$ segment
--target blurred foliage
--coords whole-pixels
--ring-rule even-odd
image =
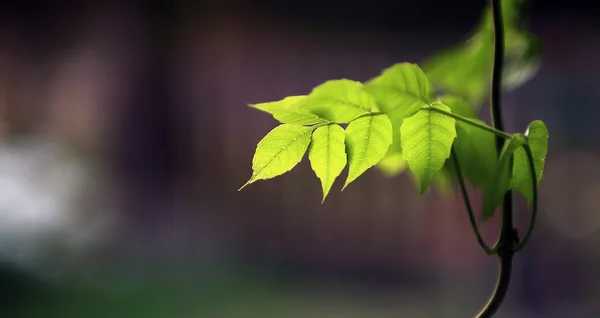
[[[424,62],[423,67],[425,72],[435,89],[444,91],[461,97],[465,99],[478,109],[487,97],[489,92],[493,55],[493,21],[489,7],[484,13],[479,24],[471,34],[466,42],[434,55]],[[502,2],[505,33],[505,59],[503,79],[503,86],[505,91],[512,91],[531,79],[536,73],[540,65],[539,48],[537,39],[525,30],[521,24],[522,18],[518,13],[525,0],[506,0]]]

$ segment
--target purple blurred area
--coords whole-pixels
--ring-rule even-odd
[[[306,93],[325,80],[343,78],[365,81],[396,62],[420,63],[435,52],[463,41],[484,9],[485,1],[399,1],[381,0],[352,4],[342,0],[293,2],[225,0],[196,3],[168,2],[153,6],[132,2],[81,2],[74,5],[44,4],[10,1],[0,4],[0,260],[52,285],[94,289],[106,275],[136,277],[142,282],[156,278],[176,280],[180,275],[220,275],[224,272],[257,273],[291,294],[292,305],[272,317],[463,317],[475,314],[484,304],[496,280],[497,260],[479,250],[459,195],[441,196],[433,192],[420,197],[407,174],[389,179],[373,168],[342,192],[339,180],[323,205],[319,183],[305,158],[291,173],[236,191],[250,176],[255,144],[277,124],[271,117],[246,105]],[[496,317],[598,317],[600,313],[600,248],[600,124],[600,32],[599,5],[593,2],[575,1],[534,1],[529,8],[531,31],[540,38],[543,64],[535,79],[504,98],[504,117],[508,131],[522,131],[533,119],[544,119],[550,132],[549,153],[540,193],[539,219],[531,242],[515,259],[515,269],[507,300]],[[240,313],[189,314],[180,317],[261,317],[263,308],[259,302]],[[525,200],[518,199],[515,214],[522,233],[530,217]],[[496,218],[482,225],[485,239],[492,244],[500,224]],[[26,306],[43,306],[26,297]],[[476,195],[474,205],[479,207],[481,198]]]

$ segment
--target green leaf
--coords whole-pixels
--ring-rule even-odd
[[[365,114],[372,112],[379,111],[375,98],[365,91],[362,83],[346,79],[341,79],[337,80],[330,80],[314,88],[307,98],[299,100],[297,106],[322,118],[335,123],[348,123]]]
[[[277,120],[282,123],[305,125],[310,125],[327,122],[328,121],[304,109],[298,107],[298,101],[306,98],[305,94],[300,96],[290,96],[278,101],[254,104],[250,104],[249,106],[271,114]]]
[[[347,162],[345,147],[345,130],[337,124],[331,124],[326,126],[322,126],[316,129],[312,135],[312,140],[309,151],[309,159],[313,170],[321,181],[323,193],[323,197],[322,201],[324,201],[332,186],[335,180],[340,174],[344,168]]]
[[[531,123],[528,128],[526,133],[527,139],[533,155],[536,178],[538,186],[543,174],[545,160],[548,150],[548,142],[549,134],[546,125],[541,120],[536,120]],[[530,204],[533,199],[533,192],[531,178],[531,173],[529,167],[528,157],[524,148],[520,148],[515,152],[511,183],[510,184],[511,189],[518,191],[526,197]]]
[[[461,123],[457,127],[457,137],[454,144],[456,154],[462,171],[465,177],[474,187],[483,188],[489,182],[496,167],[498,160],[495,144],[495,136],[491,133],[470,125]],[[478,122],[483,123],[482,121],[477,120]]]
[[[421,195],[425,192],[433,180],[436,174],[443,166],[447,158],[449,157],[452,144],[456,136],[455,119],[433,111],[422,110],[405,120],[401,128],[403,154],[411,170],[415,173],[419,180]],[[449,112],[451,107],[441,104],[433,106]]]
[[[510,171],[510,160],[513,156],[514,152],[525,142],[523,135],[517,135],[506,141],[500,155],[498,164],[492,176],[484,189],[483,208],[483,220],[489,219],[494,213],[503,200],[505,193],[509,191]]]
[[[349,173],[343,189],[345,188],[368,169],[375,165],[383,158],[392,142],[392,125],[387,115],[382,114],[368,116],[362,117],[350,123],[346,129],[346,144],[348,156]]]
[[[300,162],[310,143],[311,139],[311,134],[314,128],[299,125],[287,124],[282,124],[269,132],[258,144],[253,159],[252,165],[253,173],[249,181],[241,187],[238,191],[255,181],[269,179],[280,175],[290,170]]]

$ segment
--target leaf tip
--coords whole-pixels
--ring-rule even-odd
[[[481,221],[484,222],[485,222],[490,219],[493,215],[493,213],[488,212],[484,211],[482,214]]]
[[[238,192],[240,191],[247,186],[255,181],[254,176],[252,176],[248,181],[237,190]]]
[[[341,190],[342,191],[344,191],[346,188],[352,181],[348,179],[344,185],[343,186]]]
[[[486,207],[485,203],[482,211],[481,220],[483,222],[487,221],[494,216],[495,213],[498,208],[498,206],[496,206],[492,208],[488,205]]]
[[[353,177],[349,175],[346,180],[345,184],[343,186],[341,191],[344,191],[345,188],[357,178],[358,177]]]
[[[323,188],[323,193],[322,197],[321,204],[323,204],[329,192],[329,189]]]

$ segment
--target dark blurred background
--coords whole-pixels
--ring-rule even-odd
[[[259,1],[225,0],[196,2],[87,1],[67,2],[4,1],[0,6],[0,318],[139,317],[471,317],[483,306],[496,280],[497,260],[479,250],[459,196],[419,195],[406,174],[389,179],[373,168],[341,193],[338,182],[323,205],[319,184],[306,159],[289,174],[236,191],[250,176],[255,145],[277,122],[246,105],[306,93],[325,80],[339,78],[367,80],[392,64],[405,61],[419,63],[440,50],[461,42],[478,21],[487,1],[390,1]],[[530,30],[541,39],[542,68],[534,79],[504,98],[504,117],[508,131],[522,131],[533,119],[544,119],[550,131],[549,152],[542,184],[540,214],[534,235],[528,246],[514,258],[515,269],[509,294],[497,317],[600,317],[600,212],[600,127],[596,119],[600,112],[600,5],[590,0],[565,1],[533,1],[528,7]],[[516,217],[520,228],[526,228],[529,215],[523,200],[517,200]],[[500,223],[496,218],[482,225],[486,240],[493,243]]]

